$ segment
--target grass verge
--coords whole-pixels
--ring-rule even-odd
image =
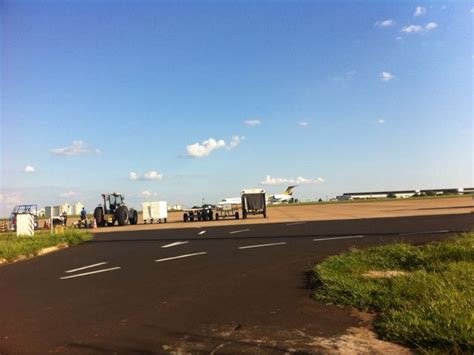
[[[331,257],[313,268],[313,280],[316,288],[314,298],[319,301],[353,306],[362,310],[378,312],[374,326],[375,330],[383,338],[430,352],[474,352],[474,233],[467,233],[442,242],[432,243],[419,247],[401,243],[362,250],[353,250],[349,253]],[[390,277],[369,277],[370,271],[401,271]]]
[[[41,249],[48,247],[56,246],[62,244],[66,244],[70,246],[78,244],[93,238],[89,232],[72,229],[66,229],[63,233],[51,234],[49,231],[45,232],[36,232],[33,237],[17,237],[15,233],[10,233],[0,234],[0,259],[6,259],[7,261],[11,261],[20,256],[24,256],[28,257],[32,256],[36,256]]]

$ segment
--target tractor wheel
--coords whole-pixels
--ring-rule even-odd
[[[247,217],[247,213],[244,209],[243,214],[243,219],[246,219]]]
[[[120,206],[116,209],[115,214],[115,218],[118,222],[119,226],[123,226],[123,225],[127,224],[129,216],[128,209],[126,206]]]
[[[131,208],[129,211],[129,223],[132,225],[136,225],[138,222],[138,212],[134,209]],[[153,221],[152,222],[153,224]]]
[[[184,222],[188,222],[189,218],[187,213],[184,213],[183,216],[183,220]]]
[[[93,215],[95,220],[98,227],[100,226],[100,227],[104,226],[104,216],[102,207],[95,207]]]

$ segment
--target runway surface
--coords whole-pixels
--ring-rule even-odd
[[[299,221],[274,224],[237,225],[196,228],[104,233],[98,234],[91,242],[41,257],[0,267],[0,354],[25,354],[70,353],[77,354],[190,352],[195,353],[248,353],[323,352],[323,348],[314,342],[315,337],[331,337],[345,332],[348,328],[360,324],[360,319],[349,309],[317,303],[310,298],[311,291],[307,286],[307,272],[312,266],[328,257],[348,250],[353,247],[363,248],[402,240],[417,244],[444,239],[456,232],[474,230],[474,214],[447,215],[309,222]]]

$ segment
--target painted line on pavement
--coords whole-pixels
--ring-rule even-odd
[[[302,222],[296,222],[288,223],[285,225],[289,226],[294,225],[299,225],[307,223],[304,221],[300,221]]]
[[[202,235],[206,233],[206,230],[202,230],[204,231],[200,231],[198,234],[198,235]]]
[[[189,241],[179,241],[177,242],[176,242],[168,244],[161,246],[161,248],[167,248],[176,246],[189,243]]]
[[[447,230],[437,230],[435,231],[429,231],[415,232],[411,232],[401,233],[398,235],[414,235],[431,234],[448,233],[451,231]]]
[[[201,255],[207,254],[207,252],[197,252],[199,253],[188,254],[172,257],[160,259],[156,259],[155,262],[160,262],[172,260],[184,258]]]
[[[250,231],[250,229],[245,229],[241,230],[233,231],[229,232],[229,234],[234,234],[244,232]]]
[[[356,235],[352,236],[337,237],[325,238],[320,238],[314,239],[312,240],[316,242],[321,241],[327,241],[332,240],[345,239],[362,238],[365,236],[363,235]]]
[[[253,245],[238,247],[238,249],[248,249],[253,248],[266,247],[270,246],[283,245],[287,243],[285,242],[279,242],[277,243],[271,243],[265,244]]]
[[[61,280],[67,279],[79,277],[95,274],[100,273],[116,270],[121,269],[121,267],[112,267],[114,268],[103,269],[90,272],[84,273],[68,276],[60,277]]]
[[[65,273],[71,273],[82,270],[86,269],[91,268],[102,265],[107,264],[107,262],[102,262],[98,263],[82,267],[65,271]]]

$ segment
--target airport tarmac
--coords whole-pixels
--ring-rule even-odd
[[[139,224],[134,226],[108,227],[97,229],[96,233],[143,230],[179,228],[195,228],[224,225],[240,225],[268,223],[334,220],[396,217],[453,214],[474,213],[474,198],[470,197],[412,199],[398,199],[391,201],[363,201],[343,203],[326,203],[310,205],[288,205],[274,206],[267,208],[268,216],[265,220],[261,215],[251,216],[245,220],[241,219],[237,220],[228,218],[224,220],[204,222],[190,222],[186,223],[182,222],[183,212],[173,212],[169,213],[168,223],[143,224],[142,216],[139,214]]]
[[[98,233],[91,242],[43,256],[0,267],[0,315],[0,354],[127,354],[131,353],[222,354],[354,353],[404,353],[406,349],[377,339],[368,332],[366,316],[350,308],[323,304],[311,299],[312,290],[308,286],[308,269],[328,257],[348,250],[402,241],[418,244],[444,239],[457,232],[474,230],[474,214],[454,214],[442,215],[327,221],[272,223],[239,226],[216,223],[212,227],[193,229],[188,228],[140,231],[129,231],[116,227],[117,233]],[[354,331],[369,335],[369,343],[366,337],[350,340]]]

